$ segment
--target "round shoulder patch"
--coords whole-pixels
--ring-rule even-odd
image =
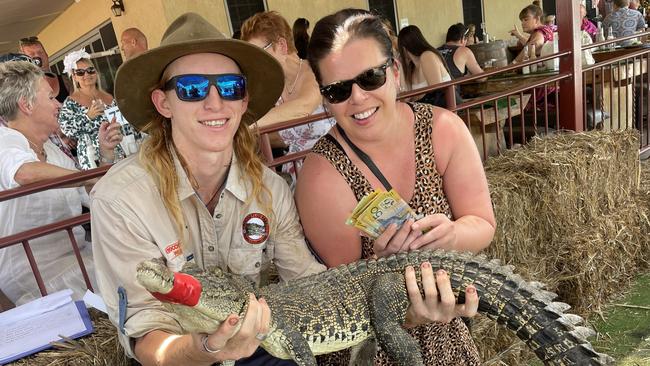
[[[256,245],[260,244],[266,241],[269,235],[269,231],[270,231],[268,218],[264,215],[260,213],[250,213],[244,218],[242,226],[242,233],[244,240],[250,244]]]

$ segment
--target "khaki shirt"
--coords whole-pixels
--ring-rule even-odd
[[[119,302],[117,290],[121,285],[126,291],[128,302],[123,330],[118,332],[120,341],[129,356],[134,357],[133,347],[135,339],[157,329],[176,334],[188,333],[181,328],[176,315],[165,310],[161,303],[136,282],[136,265],[143,260],[164,257],[170,269],[178,272],[186,261],[193,260],[202,268],[218,265],[223,270],[242,275],[258,283],[263,282],[263,275],[273,260],[283,281],[323,271],[325,267],[317,262],[306,245],[291,192],[284,180],[264,166],[263,183],[271,191],[273,214],[268,214],[254,198],[247,206],[246,201],[250,194],[250,185],[239,166],[234,154],[225,187],[212,216],[192,187],[177,158],[175,162],[180,181],[178,193],[186,223],[185,238],[179,238],[174,222],[166,210],[155,182],[140,163],[137,156],[126,159],[115,166],[96,184],[91,194],[91,219],[93,231],[93,250],[99,288],[106,303],[111,321],[119,328]]]

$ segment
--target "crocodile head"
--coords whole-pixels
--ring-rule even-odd
[[[139,263],[137,267],[137,271],[136,276],[138,281],[150,292],[155,293],[167,294],[172,290],[174,283],[174,274],[164,263],[162,259],[157,258]]]
[[[248,300],[246,293],[252,291],[252,284],[242,282],[241,278],[229,275],[216,268],[206,271],[201,270],[194,263],[188,262],[184,267],[182,272],[172,272],[165,264],[162,259],[154,259],[141,262],[137,267],[137,281],[155,297],[160,300],[172,311],[179,315],[179,321],[185,330],[195,332],[212,332],[231,314],[241,314],[245,312]]]

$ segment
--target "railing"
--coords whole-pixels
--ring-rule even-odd
[[[649,80],[650,48],[642,47],[634,47],[628,50],[608,50],[600,53],[594,52],[594,57],[603,59],[594,64],[583,68],[583,83],[582,87],[585,98],[583,108],[585,115],[584,128],[588,130],[595,129],[609,130],[634,128],[638,130],[640,134],[639,148],[641,155],[650,151],[650,121],[648,113],[650,109],[650,87]],[[606,47],[627,40],[632,40],[650,36],[650,31],[584,46],[582,51]]]
[[[86,213],[79,216],[31,229],[12,235],[0,238],[0,250],[15,245],[22,244],[24,250],[41,295],[43,296],[47,295],[47,290],[44,284],[42,277],[31,248],[30,241],[31,240],[64,230],[67,232],[74,253],[77,260],[86,285],[92,291],[93,289],[86,268],[83,262],[79,248],[72,230],[74,227],[90,222],[90,215]],[[0,192],[0,202],[25,196],[50,189],[63,187],[86,181],[93,178],[103,176],[111,166],[103,166],[98,168],[86,171],[74,173],[60,178],[43,181]]]
[[[455,101],[453,88],[460,87],[487,77],[510,73],[528,66],[571,55],[572,51],[563,51],[520,64],[506,66],[475,75],[468,75],[461,78],[411,91],[401,93],[397,99],[404,100],[436,90],[444,90],[448,97],[448,109],[457,113],[465,122],[472,133],[478,148],[484,159],[499,153],[508,146],[513,146],[515,142],[524,144],[531,135],[538,132],[538,127],[543,129],[544,133],[549,133],[549,129],[560,129],[559,116],[559,102],[557,93],[552,92],[560,88],[558,82],[573,77],[570,72],[553,72],[545,77],[541,73],[539,79],[516,88],[479,97],[457,105]],[[295,119],[259,129],[261,140],[261,149],[268,166],[275,166],[286,164],[296,164],[307,155],[309,151],[304,151],[288,154],[278,158],[273,157],[270,144],[269,134],[323,119],[331,116],[325,113]],[[542,104],[543,124],[539,124],[538,105]],[[498,103],[506,97],[506,106],[499,112]],[[506,142],[501,124],[508,128],[508,138]],[[515,136],[515,129],[520,129],[519,136]],[[553,112],[555,121],[548,120]],[[551,107],[549,107],[549,98],[553,98]],[[516,108],[519,112],[513,110],[512,100]],[[537,100],[540,93],[544,100]],[[530,111],[530,117],[525,111]]]

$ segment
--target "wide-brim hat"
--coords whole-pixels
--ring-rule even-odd
[[[280,63],[263,49],[247,42],[228,38],[197,13],[185,13],[175,20],[164,33],[159,47],[147,51],[125,62],[118,70],[115,82],[115,96],[119,109],[127,121],[135,128],[140,131],[159,114],[151,100],[151,93],[159,84],[165,68],[176,59],[186,55],[200,53],[218,53],[233,59],[238,65],[247,80],[247,92],[249,97],[248,110],[242,118],[244,123],[250,124],[264,115],[275,105],[284,87],[284,75]]]

